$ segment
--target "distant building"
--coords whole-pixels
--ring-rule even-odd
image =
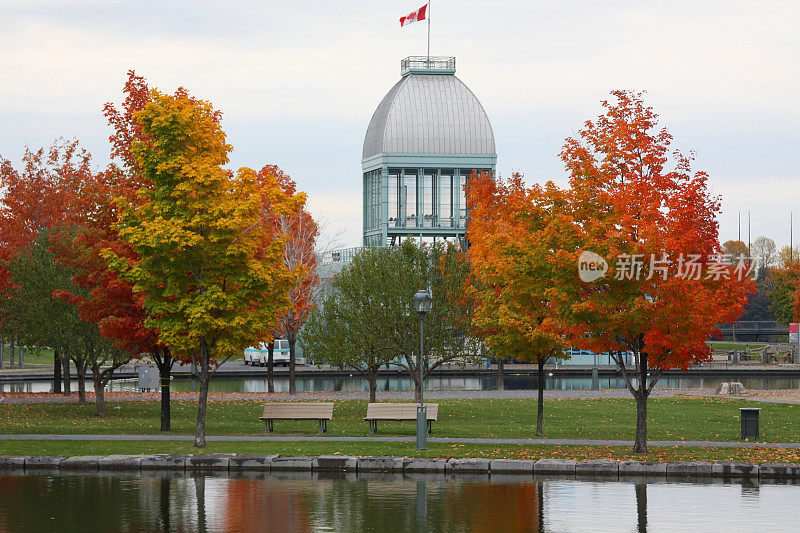
[[[363,247],[377,247],[397,244],[404,237],[412,236],[422,240],[446,239],[458,241],[464,237],[467,218],[464,189],[467,178],[474,171],[494,171],[496,163],[495,142],[490,122],[478,99],[455,75],[455,57],[409,57],[401,61],[401,77],[379,104],[368,126],[362,151],[363,187]]]

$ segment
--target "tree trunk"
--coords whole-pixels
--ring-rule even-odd
[[[171,431],[171,408],[170,404],[171,388],[171,370],[173,361],[170,352],[165,349],[160,356],[155,357],[159,371],[161,389],[161,413],[160,417],[161,421],[161,431]]]
[[[377,368],[372,368],[367,370],[368,374],[367,377],[369,388],[369,403],[376,403],[377,379]]]
[[[637,389],[633,391],[636,399],[637,417],[636,436],[633,451],[636,453],[647,453],[647,371],[648,367],[646,354],[641,353],[639,358],[640,362],[639,368],[637,374]]]
[[[289,344],[290,353],[289,368],[289,394],[296,394],[296,378],[295,347],[294,343],[290,339]]]
[[[412,381],[414,382],[414,386],[415,402],[420,403],[421,380],[419,378],[419,368],[413,369],[411,374],[412,376]]]
[[[504,390],[504,362],[503,358],[498,358],[497,369],[497,390]]]
[[[544,390],[546,387],[546,383],[544,373],[544,366],[546,359],[539,358],[537,361],[538,369],[538,391],[537,414],[537,430],[536,434],[540,438],[543,434],[543,416]]]
[[[275,393],[274,382],[274,341],[269,343],[267,347],[268,349],[267,373],[268,387],[268,393]]]
[[[14,368],[14,364],[16,351],[16,343],[14,339],[12,337],[10,344],[9,366],[10,370]]]
[[[636,394],[637,422],[635,442],[633,450],[636,453],[647,453],[647,398],[641,391]]]
[[[3,369],[5,365],[5,350],[4,339],[0,338],[0,369]]]
[[[63,384],[63,393],[66,397],[71,395],[71,378],[70,359],[66,350],[65,350],[61,357],[62,366]]]
[[[104,397],[104,384],[102,379],[100,366],[96,364],[92,366],[92,376],[95,394],[96,411],[98,417],[106,417],[106,407]]]
[[[62,390],[62,373],[61,350],[57,347],[54,351],[53,378],[53,393],[61,394]]]
[[[86,405],[86,389],[85,384],[86,372],[87,368],[85,363],[80,362],[76,362],[77,370],[78,387],[79,405]]]
[[[205,337],[200,338],[201,349],[200,390],[198,402],[198,408],[196,434],[194,442],[194,447],[205,447],[206,443],[206,431],[205,424],[207,408],[207,404],[208,388],[210,377],[209,360],[210,362],[209,347]]]
[[[18,365],[20,369],[24,368],[24,346],[20,345],[19,348],[19,363]]]

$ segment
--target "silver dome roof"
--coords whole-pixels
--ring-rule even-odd
[[[495,154],[495,144],[490,122],[481,104],[471,91],[453,74],[423,74],[411,72],[403,77],[386,95],[377,108],[367,129],[362,154],[363,159],[381,153],[488,154]]]

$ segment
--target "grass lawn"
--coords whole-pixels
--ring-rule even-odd
[[[53,350],[49,348],[27,348],[26,346],[23,356],[23,360],[25,364],[53,364]],[[5,361],[5,366],[8,367],[10,355],[10,345],[6,344],[4,353]],[[15,349],[14,360],[14,368],[17,368],[18,358],[18,349]]]
[[[739,407],[761,407],[761,440],[776,442],[800,442],[800,405],[756,402],[711,398],[678,397],[649,400],[648,405],[648,435],[651,440],[691,440],[736,441],[739,437]],[[0,404],[0,433],[7,434],[159,434],[159,402],[131,402],[108,403],[108,416],[102,419],[95,416],[92,403],[82,407],[75,404]],[[434,436],[457,437],[535,438],[536,401],[532,399],[458,399],[439,401],[439,421],[433,424]],[[635,427],[635,404],[633,399],[554,399],[545,401],[544,438],[633,439]],[[261,435],[265,425],[259,419],[264,401],[254,400],[209,401],[207,428],[208,435]],[[367,400],[341,400],[335,402],[334,418],[328,425],[328,435],[368,436],[368,425],[363,419],[366,409]],[[194,435],[197,402],[173,401],[172,406],[172,434]],[[316,435],[317,421],[275,421],[277,435]],[[415,435],[415,424],[411,422],[380,422],[377,435]]]
[[[707,341],[708,346],[717,351],[728,351],[737,350],[739,351],[760,348],[768,344],[769,343],[745,343],[737,342],[711,341]]]

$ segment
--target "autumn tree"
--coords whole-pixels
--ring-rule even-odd
[[[467,189],[467,204],[470,214],[468,228],[470,266],[475,279],[467,289],[476,301],[473,322],[481,338],[499,355],[537,363],[539,384],[537,414],[537,436],[542,436],[545,379],[544,365],[551,358],[563,359],[568,357],[565,353],[566,341],[562,323],[554,310],[562,303],[565,293],[559,290],[563,285],[558,257],[570,244],[563,228],[569,228],[569,218],[565,213],[567,203],[565,195],[550,182],[543,188],[537,185],[526,190],[518,173],[507,182],[488,173],[470,176]]]
[[[174,95],[166,95],[154,90],[148,103],[134,117],[142,131],[133,133],[132,152],[144,180],[138,192],[142,202],[132,203],[122,199],[118,233],[136,252],[138,259],[132,266],[128,261],[114,261],[142,296],[147,318],[144,325],[157,331],[160,343],[168,347],[171,353],[192,359],[199,367],[200,383],[195,446],[204,447],[208,386],[215,367],[265,337],[288,302],[288,293],[296,277],[283,263],[285,237],[276,237],[263,215],[264,197],[269,201],[270,214],[278,216],[295,212],[305,195],[286,196],[276,181],[259,182],[254,171],[244,167],[234,174],[224,168],[231,148],[220,125],[220,116],[209,103],[191,98],[181,89]]]
[[[774,269],[772,273],[772,279],[773,283],[769,294],[771,298],[771,303],[770,308],[781,323],[786,324],[794,322],[800,322],[800,257],[794,256],[794,259],[783,267]]]
[[[113,130],[110,136],[112,165],[105,172],[98,175],[89,188],[91,202],[84,201],[82,230],[74,245],[73,263],[81,274],[75,281],[90,290],[89,297],[83,304],[84,312],[99,324],[104,336],[113,340],[117,348],[137,357],[146,355],[152,357],[159,371],[161,403],[160,410],[160,430],[168,432],[171,428],[170,394],[171,390],[171,372],[176,360],[166,346],[159,342],[156,331],[145,325],[146,314],[143,303],[143,295],[134,291],[132,282],[120,275],[119,271],[109,265],[106,258],[109,254],[118,261],[117,267],[126,270],[138,261],[138,255],[131,245],[121,238],[115,223],[118,217],[116,198],[123,198],[129,205],[140,205],[146,198],[136,193],[142,188],[150,185],[145,178],[132,151],[133,140],[142,136],[142,127],[134,118],[150,100],[150,93],[145,79],[130,70],[123,91],[125,97],[119,109],[112,103],[105,103],[104,114]]]
[[[0,299],[13,297],[14,280],[8,271],[8,264],[14,261],[23,250],[29,250],[42,231],[62,225],[70,228],[75,223],[73,206],[80,195],[79,184],[85,176],[91,174],[91,158],[89,153],[80,147],[78,141],[57,140],[47,149],[41,148],[37,150],[26,149],[22,157],[22,164],[18,170],[9,160],[0,158],[0,189],[5,192],[0,202]],[[69,394],[69,359],[59,358],[60,350],[57,344],[54,351],[54,390],[58,390],[59,364],[63,365],[65,385],[65,393]],[[10,316],[0,317],[0,327],[5,323],[6,334],[14,341],[22,324],[19,319]]]
[[[737,260],[741,258],[747,258],[751,255],[749,249],[744,242],[737,240],[728,240],[722,244],[721,248],[723,254],[727,254],[733,259]]]
[[[575,273],[582,251],[610,264],[604,276],[591,282],[579,281],[573,304],[566,309],[580,345],[596,352],[610,352],[637,404],[635,452],[647,452],[647,400],[663,371],[672,368],[685,369],[710,358],[710,350],[705,341],[716,332],[715,325],[736,320],[754,283],[742,273],[751,267],[744,263],[734,266],[719,263],[718,224],[719,200],[707,192],[707,173],[691,171],[692,158],[671,149],[672,137],[666,129],[658,129],[656,113],[644,103],[642,93],[613,91],[614,102],[604,101],[605,114],[586,122],[576,138],[567,138],[561,156],[570,175],[569,211],[580,245],[561,269]],[[624,355],[629,352],[631,371]]]
[[[76,309],[58,297],[61,292],[80,293],[72,280],[73,270],[60,264],[52,250],[51,235],[54,230],[42,229],[38,237],[28,246],[24,247],[7,266],[14,280],[14,286],[11,294],[0,302],[0,308],[5,316],[12,317],[11,322],[17,326],[17,338],[29,346],[47,346],[52,348],[67,361],[71,360],[75,364],[78,380],[78,395],[81,406],[86,403],[85,384],[86,372],[99,355],[106,353],[106,345],[96,325],[81,318]]]
[[[289,394],[296,393],[296,348],[298,333],[306,321],[313,306],[320,284],[317,266],[316,240],[319,234],[319,229],[312,216],[305,208],[305,202],[298,204],[295,212],[284,214],[270,214],[269,199],[262,197],[262,213],[272,223],[276,236],[285,235],[285,244],[283,261],[286,268],[295,273],[298,277],[294,287],[289,294],[290,305],[281,314],[278,325],[268,343],[268,376],[269,392],[274,392],[273,377],[273,355],[275,338],[284,338],[288,341],[290,353],[289,368]],[[256,176],[260,183],[266,180],[277,181],[286,196],[294,196],[297,192],[295,182],[275,165],[269,165],[262,168]]]
[[[786,245],[778,252],[778,266],[782,268],[786,268],[790,265],[796,260],[800,260],[800,245],[796,245],[792,246]]]

